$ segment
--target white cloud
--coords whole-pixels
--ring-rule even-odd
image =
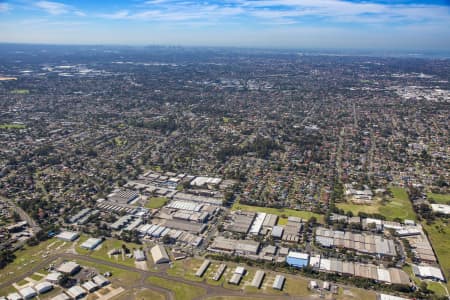
[[[121,10],[114,13],[106,14],[101,14],[98,16],[103,17],[109,19],[126,19],[130,17],[129,12],[128,10]]]
[[[316,18],[326,22],[373,24],[428,22],[436,24],[440,22],[450,23],[450,13],[447,7],[436,5],[400,4],[385,4],[365,2],[353,2],[342,0],[224,0],[219,4],[190,0],[152,0],[142,2],[142,5],[133,7],[108,14],[101,14],[102,17],[113,19],[124,19],[168,21],[183,21],[190,20],[212,22],[219,24],[223,21],[230,21],[234,17],[245,17],[249,22],[257,20],[265,24],[272,21],[274,25],[301,23],[308,18]]]
[[[66,5],[62,3],[47,1],[39,1],[35,3],[35,6],[46,11],[48,13],[54,15],[67,14],[70,10],[70,8]]]
[[[49,14],[54,15],[73,14],[77,16],[83,17],[87,15],[83,12],[69,5],[63,3],[50,1],[39,1],[34,4],[36,7],[41,9],[45,11]]]
[[[11,9],[9,4],[7,3],[0,3],[0,13],[6,12],[10,10]]]
[[[429,20],[434,22],[443,20],[449,22],[450,18],[448,7],[436,5],[402,4],[381,4],[365,2],[352,2],[340,0],[264,0],[260,1],[242,0],[237,0],[240,5],[247,8],[252,15],[263,18],[292,18],[304,16],[321,17],[328,18],[335,21],[346,22],[370,23],[375,22],[392,22],[403,21],[416,22]]]
[[[245,12],[244,8],[238,7],[222,6],[216,5],[192,3],[182,2],[184,3],[179,3],[161,6],[159,5],[154,8],[149,8],[131,12],[128,10],[120,10],[116,12],[108,14],[101,14],[98,16],[110,19],[141,20],[160,21],[186,21],[190,20],[209,21],[213,20],[218,21],[224,18],[229,17],[237,16]]]

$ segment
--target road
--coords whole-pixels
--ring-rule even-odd
[[[32,218],[22,209],[14,202],[11,200],[4,197],[0,196],[0,200],[8,202],[13,207],[15,212],[17,212],[22,220],[27,221],[28,225],[32,228],[34,234],[40,231],[41,230],[40,226],[36,223],[34,219]]]
[[[170,290],[153,284],[148,281],[148,277],[156,277],[164,279],[168,281],[182,283],[205,290],[206,294],[196,299],[200,300],[207,299],[207,298],[219,296],[230,296],[253,297],[260,299],[276,299],[305,300],[316,299],[316,298],[307,296],[302,297],[298,297],[286,295],[270,295],[259,293],[250,293],[239,290],[233,290],[227,289],[221,286],[213,286],[203,282],[195,282],[187,280],[183,278],[168,275],[166,272],[168,266],[162,266],[156,271],[147,271],[91,257],[72,253],[62,253],[52,255],[43,260],[37,265],[19,276],[13,276],[6,281],[0,284],[0,289],[7,287],[41,270],[51,263],[60,258],[67,260],[83,260],[89,262],[103,265],[140,274],[140,279],[134,284],[125,288],[130,289],[139,289],[148,288],[165,295],[167,300],[175,300],[175,294]]]

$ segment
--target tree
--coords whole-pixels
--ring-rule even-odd
[[[20,215],[15,211],[14,211],[12,216],[14,221],[17,222],[19,222],[21,219]]]
[[[6,265],[14,261],[15,257],[14,253],[10,250],[6,249],[0,252],[0,269],[4,268]]]
[[[419,286],[420,290],[424,292],[424,293],[428,293],[429,292],[427,282],[423,281],[422,281]]]
[[[36,237],[32,237],[26,241],[27,245],[30,246],[35,246],[39,244],[39,240]]]

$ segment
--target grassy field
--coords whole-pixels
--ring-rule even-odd
[[[11,278],[11,276],[19,276],[40,263],[44,258],[53,253],[57,253],[69,247],[70,243],[65,243],[59,240],[55,239],[50,239],[36,246],[32,247],[27,246],[15,252],[16,258],[14,261],[1,270],[0,275],[0,283]]]
[[[147,278],[149,282],[153,284],[170,290],[174,292],[176,300],[191,300],[199,297],[206,294],[205,290],[201,288],[192,286],[182,283],[173,281],[169,281],[165,279],[153,276]]]
[[[356,216],[359,212],[370,213],[368,214],[378,213],[386,217],[387,220],[392,220],[396,218],[405,219],[409,219],[416,220],[416,215],[409,200],[406,190],[402,188],[398,187],[390,187],[390,191],[392,192],[393,196],[388,203],[384,205],[379,202],[377,202],[372,205],[361,205],[349,203],[338,203],[337,207],[346,211],[350,211]]]
[[[445,283],[435,282],[431,281],[427,281],[427,288],[432,291],[437,295],[442,296],[446,296],[446,291],[444,287]]]
[[[344,289],[340,288],[339,293],[337,299],[340,300],[362,300],[360,299],[369,300],[376,300],[376,294],[375,292],[356,288]]]
[[[233,206],[231,210],[239,210],[257,212],[263,212],[280,216],[279,223],[282,225],[286,223],[289,216],[298,217],[307,220],[313,216],[316,217],[317,221],[323,223],[324,221],[324,216],[316,213],[305,211],[300,211],[291,209],[283,208],[280,209],[264,207],[246,205],[240,204],[236,202]]]
[[[148,201],[145,207],[152,209],[156,209],[160,208],[166,204],[168,200],[166,197],[151,197]]]
[[[432,200],[437,203],[442,204],[450,204],[450,194],[441,194],[431,193],[432,192],[428,193],[427,194],[428,199]]]
[[[392,192],[393,196],[392,200],[386,205],[381,207],[379,211],[383,215],[387,218],[391,220],[395,218],[417,220],[416,215],[413,209],[407,193],[405,189],[398,187],[391,187],[390,190]]]
[[[122,294],[116,298],[113,299],[117,300],[128,300],[132,299],[139,300],[165,300],[165,296],[164,295],[146,288],[142,289],[136,290],[130,290]]]
[[[11,93],[12,94],[18,94],[23,95],[28,94],[31,92],[27,89],[14,89],[16,90],[12,90]]]
[[[23,124],[0,124],[0,129],[5,129],[9,130],[14,129],[24,129],[27,127]]]
[[[192,259],[187,259],[178,261],[174,261],[170,268],[168,269],[167,270],[167,274],[173,276],[185,278],[185,279],[198,282],[203,281],[203,278],[195,276],[196,271],[200,267],[203,262],[203,261],[198,259],[194,259],[190,258]]]
[[[125,285],[125,286],[134,284],[139,280],[140,276],[137,272],[132,272],[113,267],[107,266],[102,264],[85,261],[81,259],[82,260],[76,260],[81,266],[90,267],[95,269],[99,272],[102,273],[109,272],[113,273],[111,278],[118,281],[121,285]]]
[[[122,257],[122,255],[116,255],[110,258],[108,255],[109,251],[116,248],[121,249],[122,245],[126,245],[127,248],[131,250],[136,249],[143,247],[143,245],[136,244],[132,243],[127,243],[123,241],[112,239],[105,240],[98,249],[92,251],[90,250],[83,249],[79,247],[88,237],[83,235],[78,241],[76,249],[78,253],[89,256],[106,261],[112,262],[124,265],[133,267],[135,266],[135,262],[134,258],[127,258],[126,256]]]
[[[248,300],[246,299],[253,300],[262,300],[266,298],[251,297],[249,296],[242,297],[236,296],[217,296],[219,297],[215,297],[205,298],[208,300]]]
[[[123,146],[127,144],[127,140],[124,139],[119,137],[116,137],[115,136],[114,141],[115,146],[119,147]]]
[[[429,225],[423,224],[426,231],[434,249],[436,253],[441,267],[444,273],[446,278],[450,278],[450,247],[448,246],[448,242],[450,239],[450,229],[447,224],[446,224],[440,220],[433,223],[435,224]],[[447,287],[450,291],[450,282],[448,282]]]
[[[347,211],[351,211],[354,215],[356,215],[360,212],[369,214],[378,213],[381,206],[381,204],[377,203],[375,203],[371,205],[361,205],[350,203],[338,203],[336,204],[337,208],[342,209],[347,212]]]

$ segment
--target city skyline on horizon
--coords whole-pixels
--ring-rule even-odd
[[[101,4],[88,1],[42,1],[13,0],[0,2],[0,43],[76,44],[204,46],[258,48],[351,49],[408,50],[427,50],[450,51],[450,10],[449,1],[397,0],[393,1],[375,0],[366,1],[352,0],[235,0],[199,2],[190,0],[110,1]]]

